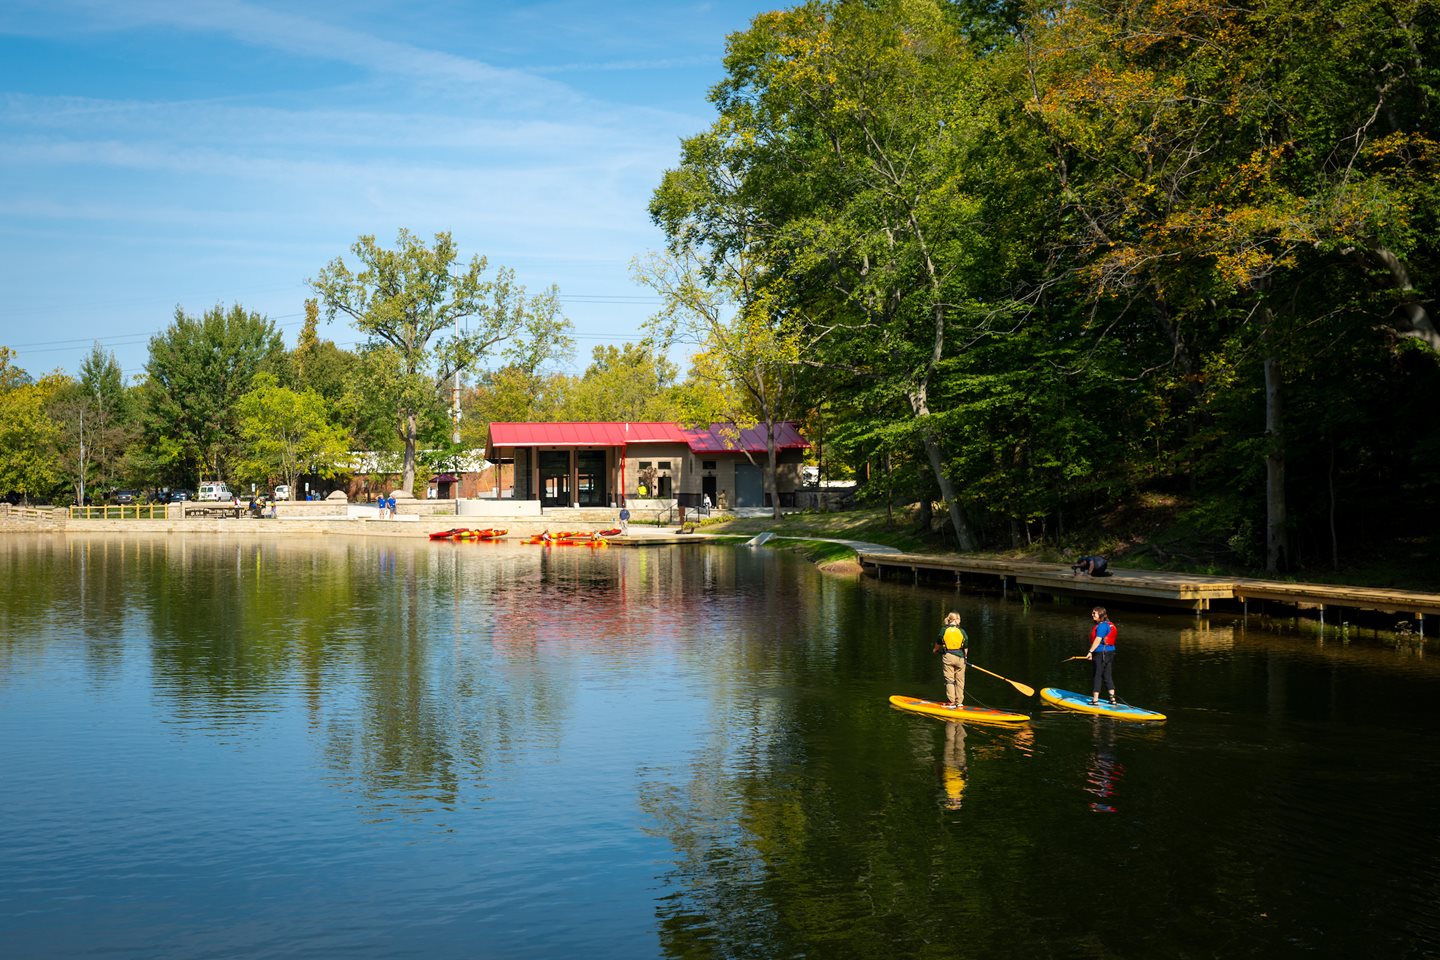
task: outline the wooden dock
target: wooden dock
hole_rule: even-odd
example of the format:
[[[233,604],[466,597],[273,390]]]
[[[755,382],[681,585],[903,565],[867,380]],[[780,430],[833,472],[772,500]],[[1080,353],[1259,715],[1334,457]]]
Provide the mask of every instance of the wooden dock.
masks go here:
[[[1426,615],[1440,616],[1440,594],[1378,588],[1271,581],[1155,571],[1131,571],[1111,569],[1111,576],[1100,578],[1076,576],[1068,565],[951,555],[926,555],[880,552],[861,552],[858,559],[865,571],[883,579],[907,576],[917,582],[921,579],[995,577],[1003,590],[1015,585],[1054,594],[1131,600],[1135,603],[1206,611],[1215,601],[1238,604],[1243,609],[1251,600],[1281,603],[1304,609],[1342,608],[1411,615],[1419,628]]]

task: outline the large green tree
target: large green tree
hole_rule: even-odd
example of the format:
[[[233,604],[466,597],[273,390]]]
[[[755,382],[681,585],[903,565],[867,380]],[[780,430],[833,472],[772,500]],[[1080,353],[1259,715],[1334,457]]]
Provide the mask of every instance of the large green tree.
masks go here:
[[[498,344],[518,339],[541,344],[564,334],[569,322],[561,314],[555,290],[529,297],[508,269],[500,268],[492,279],[485,279],[486,259],[476,256],[463,266],[450,233],[436,233],[432,247],[402,228],[394,250],[380,247],[373,236],[361,236],[350,250],[359,266],[354,271],[338,257],[309,282],[328,317],[344,313],[369,340],[371,390],[391,403],[397,437],[403,446],[402,491],[413,491],[417,445],[426,411],[434,411],[440,396],[462,372],[474,368]]]
[[[12,388],[0,390],[0,491],[17,494],[27,501],[36,498],[46,499],[64,490],[65,468],[60,449],[64,439],[60,426],[49,410],[56,396],[66,388],[68,379],[58,373],[28,383],[22,372],[10,367]]]
[[[82,503],[93,491],[108,491],[120,484],[125,466],[125,456],[137,435],[130,393],[124,385],[122,371],[114,354],[96,343],[81,361],[79,381],[69,381],[58,391],[51,405],[51,411],[62,431],[61,451],[77,503]]]
[[[301,473],[314,473],[328,478],[348,470],[349,434],[331,421],[325,400],[314,390],[295,391],[281,385],[273,375],[262,373],[256,376],[252,390],[239,399],[237,414],[244,451],[235,468],[239,479],[265,483],[278,476],[290,487],[292,499],[298,494],[298,479]]]
[[[250,390],[256,373],[282,362],[283,347],[280,335],[270,320],[237,304],[227,310],[218,305],[195,318],[177,307],[173,324],[151,340],[143,396],[141,468],[154,480],[175,484],[189,484],[205,478],[229,479],[229,466],[237,454],[239,435],[236,406],[241,396]]]

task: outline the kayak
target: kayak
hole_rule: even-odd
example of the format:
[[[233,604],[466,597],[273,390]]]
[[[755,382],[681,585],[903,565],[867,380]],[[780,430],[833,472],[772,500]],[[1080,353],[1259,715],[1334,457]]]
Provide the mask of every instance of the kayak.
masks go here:
[[[484,540],[491,539],[502,536],[507,533],[507,530],[501,529],[486,528],[484,529],[463,531],[455,535],[455,539],[472,540]]]
[[[452,528],[445,531],[433,532],[429,534],[429,540],[444,540],[457,538],[467,533],[468,528]]]
[[[950,720],[1011,724],[1022,723],[1030,719],[1029,715],[987,708],[963,706],[956,708],[949,707],[945,704],[902,695],[893,695],[888,698],[893,706],[905,710]]]
[[[608,529],[597,531],[600,536],[605,537],[610,537],[617,536],[621,534],[620,528],[612,528]]]
[[[1125,704],[1111,704],[1102,698],[1099,704],[1090,704],[1090,696],[1056,688],[1043,688],[1039,693],[1042,699],[1054,706],[1079,712],[1110,717],[1115,719],[1139,722],[1156,722],[1166,720],[1166,715]]]

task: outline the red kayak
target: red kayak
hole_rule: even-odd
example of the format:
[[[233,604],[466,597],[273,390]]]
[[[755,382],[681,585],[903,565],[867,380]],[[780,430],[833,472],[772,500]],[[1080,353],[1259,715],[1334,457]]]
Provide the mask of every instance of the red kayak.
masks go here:
[[[429,534],[429,540],[436,540],[455,539],[468,532],[468,528],[452,528],[446,531],[434,532]]]

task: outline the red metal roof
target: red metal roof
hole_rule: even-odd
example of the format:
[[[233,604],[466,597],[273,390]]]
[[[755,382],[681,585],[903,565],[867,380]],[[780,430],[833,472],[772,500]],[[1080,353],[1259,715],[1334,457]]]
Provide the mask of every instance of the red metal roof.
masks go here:
[[[716,424],[708,428],[683,428],[671,422],[579,422],[557,423],[529,422],[521,423],[497,422],[491,424],[489,448],[529,446],[559,446],[616,447],[639,443],[685,443],[695,453],[741,452],[762,453],[766,450],[764,425],[738,431],[728,424]],[[776,449],[805,448],[809,446],[792,422],[777,424]]]
[[[751,453],[766,453],[766,428],[762,425],[740,430],[728,424],[716,424],[707,429],[686,430],[687,440],[692,451],[696,454],[747,451]],[[775,441],[777,450],[808,448],[809,444],[801,436],[796,425],[790,422],[776,423],[776,434]]]

